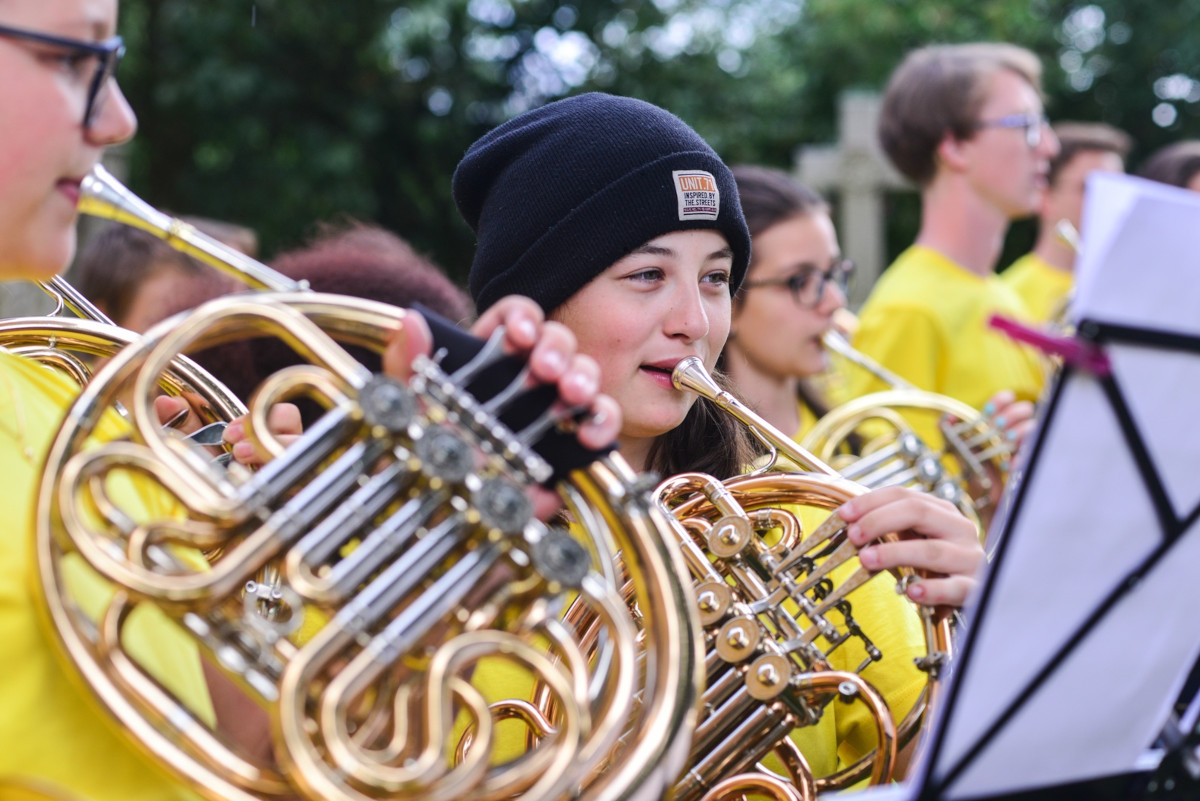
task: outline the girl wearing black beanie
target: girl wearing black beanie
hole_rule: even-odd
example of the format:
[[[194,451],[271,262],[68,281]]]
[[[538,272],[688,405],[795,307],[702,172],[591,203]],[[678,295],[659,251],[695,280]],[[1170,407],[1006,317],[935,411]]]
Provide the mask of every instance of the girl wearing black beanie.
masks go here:
[[[663,109],[638,100],[601,94],[587,94],[551,103],[505,122],[471,146],[455,172],[453,186],[457,206],[478,237],[468,287],[481,313],[506,294],[531,296],[552,320],[566,325],[578,338],[580,350],[600,362],[602,391],[617,400],[624,420],[618,440],[624,456],[636,468],[666,475],[699,470],[723,479],[740,473],[754,453],[742,426],[707,401],[672,388],[671,371],[680,359],[697,355],[711,371],[730,333],[732,297],[746,273],[751,243],[732,174],[711,147],[683,121]],[[876,544],[862,550],[864,562],[875,571],[902,564],[928,570],[932,576],[908,588],[911,600],[932,605],[962,605],[983,557],[973,525],[950,504],[912,491],[891,487],[859,497],[839,509],[854,542],[864,546],[891,531],[908,529],[925,536],[904,542]],[[912,689],[924,681],[897,668],[881,689],[902,715],[915,699]],[[882,597],[874,608],[898,653],[913,636],[890,600]],[[840,726],[820,746],[822,764],[837,764],[837,750],[855,735]],[[894,599],[890,580],[877,583]]]

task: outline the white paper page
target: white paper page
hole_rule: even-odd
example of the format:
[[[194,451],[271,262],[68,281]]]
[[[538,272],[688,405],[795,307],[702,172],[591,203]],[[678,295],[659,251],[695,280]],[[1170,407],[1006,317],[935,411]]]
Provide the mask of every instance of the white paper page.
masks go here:
[[[934,781],[941,781],[981,742],[985,743],[948,789],[947,798],[966,798],[1083,780],[1140,768],[1200,647],[1200,535],[1194,527],[1143,584],[1117,604],[1048,677],[1034,679],[1129,571],[1161,543],[1160,520],[1098,380],[1076,373],[1065,385],[1017,507],[999,561],[988,580],[988,605],[973,628],[970,661],[959,665],[951,681],[960,683],[957,707],[934,731]],[[1084,230],[1087,278],[1075,305],[1075,314],[1102,322],[1200,335],[1200,195],[1175,192],[1137,179],[1106,177],[1093,183]],[[1114,373],[1176,513],[1182,515],[1200,503],[1200,427],[1189,420],[1200,390],[1200,356],[1139,346],[1114,346],[1109,351]],[[982,738],[1024,690],[1032,684],[1031,698],[988,739]]]
[[[970,662],[957,678],[963,685],[953,720],[949,722],[940,766],[944,770],[957,763],[980,738],[1129,569],[1129,564],[1149,553],[1159,542],[1157,527],[1144,525],[1155,516],[1133,464],[1116,432],[1116,422],[1095,380],[1073,378],[1064,388],[1059,408],[1070,413],[1055,417],[1045,433],[1045,440],[1009,533],[1004,551],[992,573],[989,605],[975,627]],[[1057,718],[1074,719],[1072,711],[1058,706],[1052,702],[1042,709],[1048,722]],[[1005,769],[997,779],[1013,782],[1014,773]],[[1042,762],[1044,751],[1030,751],[1031,761]],[[1103,425],[1110,435],[1097,436]]]
[[[1184,357],[1174,350],[1112,345],[1107,349],[1115,377],[1151,457],[1157,466],[1173,508],[1179,517],[1185,517],[1200,505],[1200,451],[1195,438],[1189,433],[1197,428],[1196,410],[1200,404],[1189,399],[1199,399],[1195,394],[1200,384],[1200,356]],[[1196,315],[1200,319],[1200,303]]]
[[[1195,290],[1200,288],[1196,278],[1200,254],[1194,247],[1200,239],[1200,194],[1131,176],[1112,173],[1093,173],[1088,179],[1081,226],[1083,237],[1076,265],[1075,297],[1070,311],[1074,322],[1085,317],[1101,317],[1115,310],[1120,319],[1108,319],[1110,323],[1132,318],[1147,326],[1157,319],[1167,328],[1179,323],[1189,327],[1196,325]],[[1180,309],[1185,313],[1159,317],[1165,309],[1154,306],[1166,300],[1171,309]],[[1119,249],[1117,239],[1124,239],[1124,250]],[[1129,220],[1136,207],[1139,219]],[[1171,301],[1179,293],[1178,303]]]
[[[1076,314],[1113,324],[1145,326],[1191,335],[1200,331],[1200,194],[1189,192],[1185,203],[1156,197],[1140,199],[1130,210],[1124,221],[1124,227],[1114,238],[1108,256],[1099,266],[1087,293],[1080,295],[1074,308]],[[1147,306],[1154,311],[1147,317]]]

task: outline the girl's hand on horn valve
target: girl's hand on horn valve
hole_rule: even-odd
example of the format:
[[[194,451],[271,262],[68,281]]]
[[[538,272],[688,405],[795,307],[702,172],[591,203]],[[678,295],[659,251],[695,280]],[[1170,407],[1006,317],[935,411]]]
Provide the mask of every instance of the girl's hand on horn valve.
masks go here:
[[[836,512],[847,524],[847,536],[860,550],[859,557],[863,565],[874,572],[906,565],[922,573],[922,579],[909,585],[905,593],[913,601],[924,605],[961,607],[977,581],[976,575],[985,558],[975,525],[950,502],[907,488],[891,487],[873,491],[852,499],[841,506]],[[901,532],[900,540],[893,542],[877,542],[889,532]]]
[[[579,352],[574,334],[562,324],[545,320],[543,312],[531,299],[510,295],[490,307],[470,329],[473,335],[486,339],[500,326],[504,325],[506,351],[528,359],[532,381],[556,385],[560,401],[572,407],[584,407],[590,412],[577,428],[577,436],[581,444],[590,449],[602,449],[614,442],[620,430],[621,420],[619,408],[614,400],[599,391],[600,368],[592,358]],[[383,365],[388,374],[406,380],[411,376],[410,364],[417,355],[429,355],[432,345],[432,335],[423,318],[416,314],[405,315],[398,331],[389,342],[384,354]],[[535,488],[533,497],[537,517],[546,520],[562,503],[557,494],[543,488]]]
[[[185,435],[201,429],[200,417],[185,397],[163,395],[154,399],[154,410],[161,424],[171,426]],[[303,432],[299,408],[290,403],[280,403],[273,405],[268,413],[268,428],[274,438],[285,448]],[[269,456],[256,450],[246,436],[243,416],[234,419],[227,424],[222,434],[223,441],[231,446],[233,459],[247,466],[260,466],[268,460]],[[185,417],[178,422],[180,415],[185,413]]]
[[[271,405],[267,415],[267,426],[272,437],[283,447],[287,447],[303,433],[303,425],[299,409],[293,404],[284,402]],[[223,441],[231,446],[232,454],[235,460],[246,466],[260,466],[270,459],[269,455],[257,450],[245,433],[245,415],[234,419],[226,427],[223,434]]]

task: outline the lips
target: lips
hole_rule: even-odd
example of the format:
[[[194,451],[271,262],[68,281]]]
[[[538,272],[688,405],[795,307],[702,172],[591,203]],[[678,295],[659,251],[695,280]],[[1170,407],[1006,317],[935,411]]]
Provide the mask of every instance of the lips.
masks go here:
[[[672,380],[672,376],[675,366],[685,357],[681,356],[676,358],[661,360],[651,363],[647,363],[640,365],[640,370],[657,383],[663,385],[668,388],[674,389],[674,385]]]
[[[658,372],[664,372],[669,375],[673,372],[674,368],[683,360],[689,356],[686,354],[680,356],[659,360],[641,365],[642,369]]]
[[[56,189],[66,197],[73,205],[77,206],[80,198],[82,181],[79,179],[60,179],[56,185]]]

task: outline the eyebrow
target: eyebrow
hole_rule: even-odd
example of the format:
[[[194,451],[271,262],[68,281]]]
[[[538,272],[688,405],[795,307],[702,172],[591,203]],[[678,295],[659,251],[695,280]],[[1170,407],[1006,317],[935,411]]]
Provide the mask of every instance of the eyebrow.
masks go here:
[[[675,255],[672,249],[647,243],[640,246],[631,251],[631,254],[644,254],[662,256],[670,256]]]
[[[631,251],[630,255],[640,254],[668,257],[678,256],[676,252],[670,248],[650,243],[646,243]],[[733,258],[733,252],[731,247],[727,246],[708,254],[705,260],[709,261],[724,258]]]
[[[86,12],[79,17],[64,21],[61,27],[63,35],[72,36],[86,41],[92,39],[99,42],[109,38],[115,34],[110,26],[110,22],[102,12]]]
[[[834,268],[840,262],[845,258],[840,253],[833,257],[828,265],[824,267],[813,261],[803,261],[790,265],[787,269],[793,274],[799,274],[803,271],[817,271],[826,272]]]

